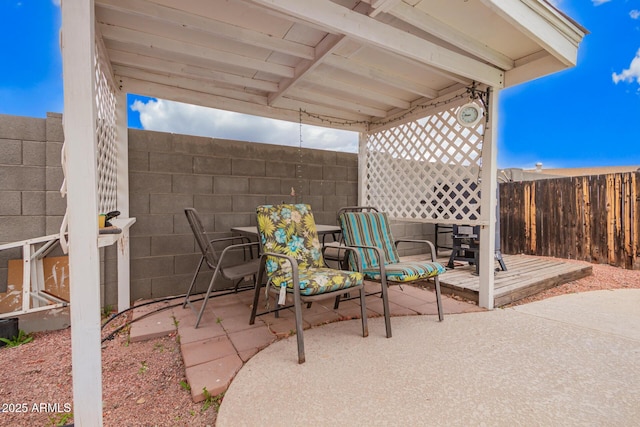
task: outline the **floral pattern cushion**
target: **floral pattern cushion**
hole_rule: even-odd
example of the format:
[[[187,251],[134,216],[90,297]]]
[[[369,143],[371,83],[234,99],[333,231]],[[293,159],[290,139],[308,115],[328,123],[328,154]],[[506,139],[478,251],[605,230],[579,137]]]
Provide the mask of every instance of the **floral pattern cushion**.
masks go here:
[[[362,274],[325,268],[324,262],[313,215],[310,206],[306,204],[284,204],[280,205],[265,205],[257,207],[257,223],[263,251],[281,254],[293,257],[297,261],[299,269],[301,295],[311,295],[355,286],[362,283],[363,278]],[[285,259],[274,257],[268,257],[266,263],[266,271],[272,285],[278,287],[286,287],[288,292],[293,289],[290,263]]]
[[[327,268],[312,268],[299,271],[299,276],[301,295],[314,295],[348,288],[359,285],[363,282],[363,274],[356,272],[344,271]],[[271,276],[271,285],[277,288],[287,286],[287,292],[293,292],[293,283],[290,272],[281,270]]]

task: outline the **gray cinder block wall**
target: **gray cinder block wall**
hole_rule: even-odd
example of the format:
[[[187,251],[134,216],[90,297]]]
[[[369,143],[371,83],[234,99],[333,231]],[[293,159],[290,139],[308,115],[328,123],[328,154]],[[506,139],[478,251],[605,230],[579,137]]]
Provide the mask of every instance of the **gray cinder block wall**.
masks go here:
[[[60,154],[63,141],[61,114],[48,113],[46,119],[0,115],[0,243],[13,242],[58,233],[66,205],[59,192],[62,181],[62,170],[60,160]],[[7,283],[7,260],[12,259],[19,259],[23,256],[21,249],[17,248],[0,252],[0,292],[5,292]]]
[[[232,236],[231,227],[255,225],[255,210],[258,205],[286,202],[301,202],[311,204],[317,223],[336,224],[336,211],[341,207],[357,203],[357,156],[353,154],[235,141],[145,131],[129,130],[130,190],[130,214],[138,219],[131,231],[132,299],[179,294],[185,293],[199,259],[192,234],[183,211],[184,207],[196,207],[211,238]]]
[[[302,202],[311,204],[317,223],[336,224],[336,212],[341,206],[357,205],[357,158],[355,154],[198,137],[129,129],[130,215],[138,220],[131,229],[131,301],[185,293],[199,259],[193,237],[183,212],[184,207],[195,207],[201,215],[205,226],[213,238],[231,236],[230,227],[254,225],[256,205],[286,202]],[[49,113],[46,119],[0,116],[0,242],[8,242],[57,233],[65,210],[65,200],[58,194],[63,177],[59,159],[63,138],[61,114]],[[103,305],[116,306],[117,300],[116,247],[101,249],[101,284]],[[434,239],[433,225],[407,222],[394,222],[391,227],[395,237]],[[0,293],[6,285],[6,259],[21,258],[20,250],[0,252]],[[406,255],[424,252],[424,248],[414,245],[404,245],[401,252]],[[198,290],[204,290],[208,278],[205,274]]]

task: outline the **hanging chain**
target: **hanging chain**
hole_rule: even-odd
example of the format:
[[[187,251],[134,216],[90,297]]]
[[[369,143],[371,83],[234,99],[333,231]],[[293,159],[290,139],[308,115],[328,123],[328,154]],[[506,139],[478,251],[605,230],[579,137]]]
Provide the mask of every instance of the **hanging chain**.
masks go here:
[[[485,136],[487,128],[489,124],[489,115],[490,101],[491,87],[487,88],[486,92],[478,92],[477,96],[473,92],[475,88],[475,81],[471,91],[472,99],[474,99],[474,96],[479,99],[482,103],[485,111],[485,120],[483,126],[481,137],[482,141],[482,146],[481,155],[479,160],[479,164],[477,180],[478,186],[482,180],[482,174],[484,154],[485,144]]]
[[[298,181],[298,187],[297,192],[292,186],[292,194],[295,198],[296,203],[302,203],[302,188],[303,182],[302,175],[303,155],[302,151],[303,139],[303,129],[302,110],[300,107],[299,112],[299,140],[298,153],[299,157],[298,162],[296,169]]]

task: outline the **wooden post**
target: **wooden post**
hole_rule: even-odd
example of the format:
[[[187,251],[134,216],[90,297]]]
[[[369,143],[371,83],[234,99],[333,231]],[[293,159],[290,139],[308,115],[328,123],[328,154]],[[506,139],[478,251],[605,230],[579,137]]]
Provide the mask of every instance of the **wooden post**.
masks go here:
[[[81,426],[102,426],[102,385],[100,317],[100,260],[98,246],[96,143],[95,71],[94,66],[95,38],[94,1],[62,1],[62,49],[64,80],[64,123],[66,158],[67,202],[69,229],[69,265],[71,312],[71,329],[74,423]]]
[[[481,192],[481,222],[486,225],[481,226],[480,235],[479,284],[479,306],[489,309],[494,309],[495,230],[496,222],[497,160],[497,152],[496,148],[498,124],[498,99],[499,89],[493,88],[489,104],[489,122],[485,124],[485,128],[482,152],[482,180],[480,184]]]
[[[117,157],[117,208],[120,212],[120,218],[124,219],[129,217],[128,146],[127,100],[126,90],[119,90],[116,95],[117,99],[116,116],[118,150]],[[122,232],[117,244],[118,311],[122,311],[130,307],[130,252],[129,229],[127,226]]]
[[[362,206],[369,205],[367,201],[367,194],[366,190],[367,186],[367,132],[360,132],[359,135],[358,164],[358,205]]]

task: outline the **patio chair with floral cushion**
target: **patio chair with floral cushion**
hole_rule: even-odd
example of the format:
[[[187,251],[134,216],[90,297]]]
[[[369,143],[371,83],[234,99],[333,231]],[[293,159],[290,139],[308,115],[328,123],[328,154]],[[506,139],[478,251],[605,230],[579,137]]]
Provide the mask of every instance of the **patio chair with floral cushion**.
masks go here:
[[[359,261],[352,257],[350,252],[348,259],[349,266],[353,270],[362,271],[366,278],[381,282],[381,291],[374,294],[382,294],[387,338],[391,336],[391,329],[387,287],[389,282],[401,284],[424,279],[433,279],[435,283],[435,288],[439,320],[443,321],[443,315],[439,275],[446,271],[444,267],[435,260],[435,246],[428,240],[410,240],[406,239],[394,240],[389,225],[387,214],[383,212],[369,211],[362,211],[351,207],[346,210],[339,211],[339,220],[342,230],[342,237],[346,246],[356,249],[359,256]],[[427,244],[430,251],[430,259],[423,261],[413,261],[401,262],[398,254],[397,245],[402,242]]]
[[[350,291],[359,290],[360,294],[362,329],[363,338],[368,336],[363,276],[356,267],[353,271],[344,271],[326,267],[323,257],[322,248],[319,242],[313,215],[309,205],[305,204],[283,204],[281,205],[266,205],[257,207],[257,222],[262,251],[259,273],[256,281],[254,300],[249,324],[254,324],[256,316],[278,311],[286,308],[287,297],[292,295],[295,315],[298,350],[298,363],[304,363],[305,359],[303,336],[302,304],[324,299],[333,299]],[[260,292],[262,288],[265,272],[267,277],[266,286],[268,304],[268,293],[278,295],[277,308],[257,314],[257,309]],[[358,254],[353,250],[354,265],[357,265]]]

